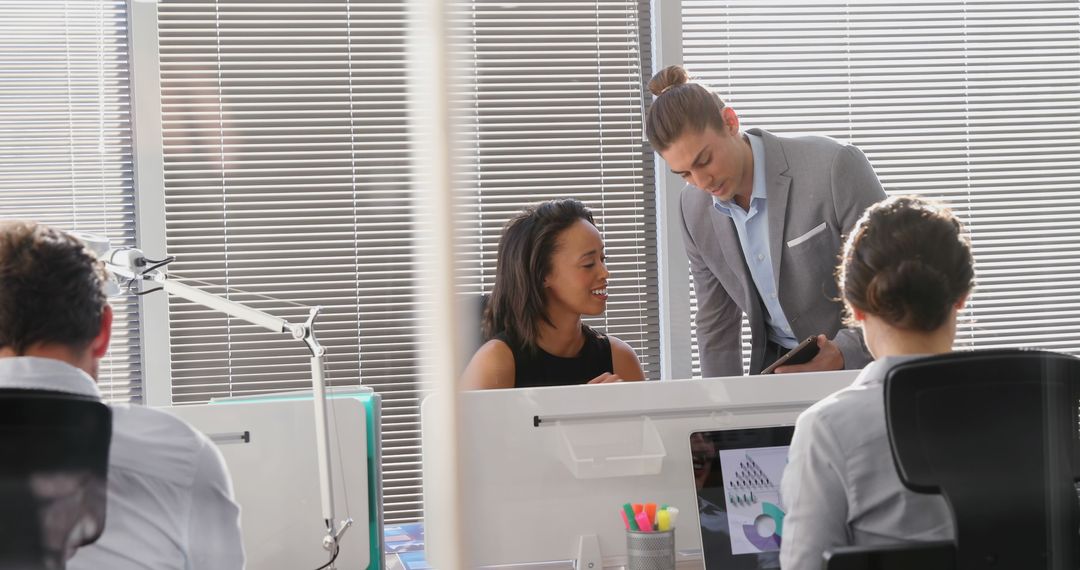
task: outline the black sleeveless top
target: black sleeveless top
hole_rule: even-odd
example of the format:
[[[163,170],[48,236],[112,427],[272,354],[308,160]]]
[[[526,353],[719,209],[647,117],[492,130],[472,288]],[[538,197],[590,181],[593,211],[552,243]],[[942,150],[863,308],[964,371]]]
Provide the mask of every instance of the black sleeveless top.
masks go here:
[[[609,339],[604,335],[583,324],[582,328],[585,338],[584,344],[578,355],[573,357],[561,357],[549,354],[538,348],[535,353],[530,353],[521,346],[511,342],[503,331],[494,335],[493,339],[502,341],[511,349],[515,364],[515,387],[531,387],[573,385],[584,384],[602,374],[613,372],[612,353]]]

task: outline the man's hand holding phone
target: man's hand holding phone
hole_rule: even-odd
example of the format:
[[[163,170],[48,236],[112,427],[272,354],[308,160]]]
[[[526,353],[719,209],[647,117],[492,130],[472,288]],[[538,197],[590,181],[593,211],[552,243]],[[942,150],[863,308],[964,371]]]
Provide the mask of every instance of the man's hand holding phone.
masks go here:
[[[764,370],[761,374],[776,373],[792,373],[835,370],[844,369],[844,358],[838,347],[823,334],[808,338]]]

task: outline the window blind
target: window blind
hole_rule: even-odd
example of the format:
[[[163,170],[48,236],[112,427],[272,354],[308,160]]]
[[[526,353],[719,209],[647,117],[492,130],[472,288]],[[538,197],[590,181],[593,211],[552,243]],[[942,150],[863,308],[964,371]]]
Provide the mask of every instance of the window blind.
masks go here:
[[[92,233],[110,238],[113,247],[135,246],[134,201],[132,168],[127,13],[124,1],[30,1],[5,3],[0,21],[0,217],[8,219],[31,219],[65,230]],[[109,354],[101,361],[99,386],[106,399],[115,402],[141,402],[138,304],[126,297],[111,300],[116,314]]]
[[[743,0],[723,2],[683,0],[683,45],[687,68],[700,80],[713,86],[740,115],[744,127],[760,126],[779,134],[821,134],[852,143],[865,152],[889,194],[917,194],[946,201],[969,228],[975,254],[977,287],[958,325],[958,348],[1036,347],[1080,354],[1080,263],[1074,252],[1080,247],[1080,137],[1080,6],[1074,1],[1016,3],[996,0],[880,2]]]
[[[643,146],[643,72],[650,58],[648,1],[625,0],[562,2],[461,2],[454,34],[464,73],[460,132],[465,197],[458,220],[464,248],[459,263],[464,291],[489,294],[494,281],[498,243],[503,225],[526,205],[547,199],[574,197],[590,207],[603,237],[611,276],[606,314],[585,321],[625,341],[636,350],[648,377],[659,378],[659,323],[656,284],[655,210],[651,153]]]
[[[387,520],[417,518],[420,513],[417,357],[413,326],[417,313],[413,275],[410,178],[406,99],[406,15],[404,2],[165,1],[159,7],[167,243],[169,253],[179,258],[169,269],[181,278],[233,299],[290,320],[303,321],[307,305],[324,307],[314,331],[328,352],[327,375],[330,386],[365,384],[383,395],[382,433],[385,511]],[[306,347],[287,336],[263,332],[243,322],[173,299],[170,304],[174,400],[178,403],[202,402],[216,396],[251,394],[311,387]]]
[[[288,319],[300,318],[304,310],[289,303],[324,306],[326,313],[316,331],[329,351],[329,381],[333,386],[361,381],[384,395],[383,458],[385,517],[390,523],[421,518],[417,320],[422,314],[416,285],[411,210],[425,189],[409,187],[404,2],[245,2],[164,0],[159,9],[168,251],[179,258],[170,268],[174,275]],[[476,246],[461,265],[478,292],[489,286],[495,246],[503,221],[526,203],[554,196],[579,196],[598,212],[616,278],[603,327],[634,345],[647,363],[656,361],[655,275],[650,268],[653,217],[641,130],[641,51],[636,41],[649,22],[635,2],[520,3],[508,8],[487,1],[461,4],[466,19],[454,28],[455,48],[468,49],[467,93],[448,94],[471,109],[464,122],[462,183],[476,208],[460,218],[464,240]],[[305,351],[297,343],[174,299],[170,304],[174,399],[179,403],[309,386]],[[575,64],[572,71],[541,63],[549,55]]]

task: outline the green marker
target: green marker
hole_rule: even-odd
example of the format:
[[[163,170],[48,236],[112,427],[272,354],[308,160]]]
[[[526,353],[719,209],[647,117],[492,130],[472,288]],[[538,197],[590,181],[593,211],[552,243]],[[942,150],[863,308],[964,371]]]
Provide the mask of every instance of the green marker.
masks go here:
[[[637,532],[641,530],[637,523],[635,518],[635,514],[632,506],[629,502],[623,505],[624,514],[625,512],[627,520],[631,530]]]

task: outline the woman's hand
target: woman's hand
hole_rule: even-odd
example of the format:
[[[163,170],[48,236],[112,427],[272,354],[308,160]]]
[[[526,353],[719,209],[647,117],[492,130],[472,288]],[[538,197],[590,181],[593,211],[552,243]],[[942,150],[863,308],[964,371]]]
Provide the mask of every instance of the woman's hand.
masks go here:
[[[610,373],[604,373],[589,381],[588,384],[599,384],[621,382],[623,381],[621,377],[616,374]]]

